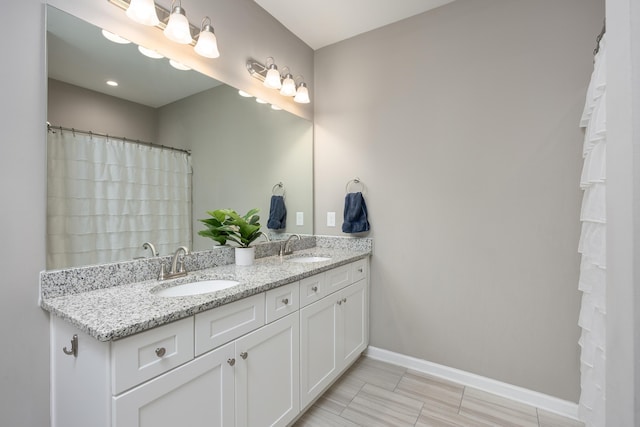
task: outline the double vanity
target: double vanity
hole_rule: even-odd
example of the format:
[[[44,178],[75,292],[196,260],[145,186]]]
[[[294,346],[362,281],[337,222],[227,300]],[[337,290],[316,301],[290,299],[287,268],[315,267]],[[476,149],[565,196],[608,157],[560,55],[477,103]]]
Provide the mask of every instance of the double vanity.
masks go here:
[[[186,276],[171,280],[143,279],[168,260],[161,258],[43,273],[41,306],[51,313],[52,426],[136,427],[141,426],[285,426],[290,424],[355,361],[368,344],[369,257],[371,253],[371,239],[307,237],[298,242],[294,254],[284,257],[270,254],[269,244],[262,245],[262,256],[251,266],[234,266],[230,248],[201,252],[185,258]]]

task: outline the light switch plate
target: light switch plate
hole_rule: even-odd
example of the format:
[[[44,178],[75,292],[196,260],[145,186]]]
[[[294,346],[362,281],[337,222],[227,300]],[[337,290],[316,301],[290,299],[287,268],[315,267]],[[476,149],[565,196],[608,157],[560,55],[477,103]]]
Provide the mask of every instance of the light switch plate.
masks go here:
[[[327,226],[330,227],[335,227],[336,223],[336,213],[334,212],[327,212]]]
[[[304,225],[304,213],[302,212],[296,212],[296,225],[300,226]]]

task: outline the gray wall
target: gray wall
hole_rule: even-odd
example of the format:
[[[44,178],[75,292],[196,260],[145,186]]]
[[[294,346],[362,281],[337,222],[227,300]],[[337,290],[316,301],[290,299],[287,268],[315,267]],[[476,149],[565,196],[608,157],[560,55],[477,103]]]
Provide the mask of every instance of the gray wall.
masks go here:
[[[459,0],[435,10],[316,51],[315,162],[315,200],[316,234],[341,234],[339,228],[326,227],[326,211],[336,211],[341,218],[345,182],[358,175],[365,184],[375,250],[372,262],[371,345],[482,375],[572,401],[579,399],[578,252],[582,132],[577,128],[592,67],[592,51],[604,17],[603,0],[532,1],[494,0]]]
[[[47,119],[52,125],[72,128],[123,137],[129,139],[153,142],[157,141],[158,116],[157,109],[86,89],[53,79],[48,79]]]

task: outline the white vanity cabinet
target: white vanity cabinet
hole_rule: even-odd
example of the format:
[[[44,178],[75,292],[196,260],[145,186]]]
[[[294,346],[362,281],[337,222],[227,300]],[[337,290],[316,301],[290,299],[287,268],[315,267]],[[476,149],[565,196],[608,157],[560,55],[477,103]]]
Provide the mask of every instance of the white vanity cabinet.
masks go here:
[[[367,276],[368,264],[366,259],[325,273],[326,277],[320,280],[326,282],[327,289],[334,291],[323,298],[302,308],[300,312],[301,333],[300,352],[301,373],[300,378],[301,408],[305,408],[339,376],[351,363],[355,361],[368,344],[368,283]]]
[[[368,260],[364,259],[328,271],[115,341],[101,342],[82,332],[57,316],[51,316],[52,427],[158,427],[173,426],[242,427],[287,426],[366,349],[368,338]],[[74,334],[78,337],[78,356],[64,354],[63,347],[69,350]]]

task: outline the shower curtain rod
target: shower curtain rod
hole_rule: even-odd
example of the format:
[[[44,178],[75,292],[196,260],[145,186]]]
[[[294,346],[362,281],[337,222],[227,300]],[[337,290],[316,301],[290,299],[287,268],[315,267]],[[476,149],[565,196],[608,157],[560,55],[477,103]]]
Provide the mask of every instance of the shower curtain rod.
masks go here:
[[[191,151],[183,149],[172,147],[145,141],[137,140],[132,139],[120,136],[116,136],[89,131],[82,130],[78,130],[78,129],[52,125],[47,121],[47,131],[55,133],[56,130],[71,132],[72,134],[79,133],[91,136],[103,137],[108,139],[121,140],[126,143],[130,143],[148,146],[150,147],[180,152],[191,155]]]

